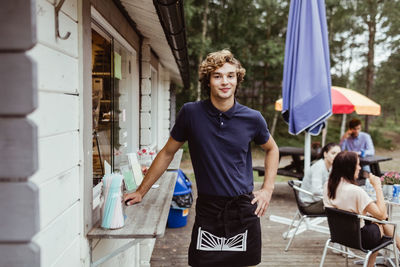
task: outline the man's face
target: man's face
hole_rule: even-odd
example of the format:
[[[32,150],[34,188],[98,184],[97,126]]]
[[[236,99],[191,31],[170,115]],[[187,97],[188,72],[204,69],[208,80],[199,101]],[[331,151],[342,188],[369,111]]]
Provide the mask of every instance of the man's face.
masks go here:
[[[229,63],[226,63],[221,67],[212,72],[210,76],[210,80],[209,84],[211,93],[211,97],[217,100],[222,100],[226,99],[233,98],[237,85],[237,77],[236,66]]]
[[[354,138],[358,136],[361,130],[361,125],[359,125],[354,128],[349,129],[351,130],[351,136]]]

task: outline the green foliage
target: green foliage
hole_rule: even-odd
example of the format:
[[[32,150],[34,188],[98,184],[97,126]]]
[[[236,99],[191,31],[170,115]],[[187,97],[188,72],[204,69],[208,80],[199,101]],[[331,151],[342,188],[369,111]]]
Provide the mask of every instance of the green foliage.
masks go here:
[[[381,104],[382,111],[382,115],[386,118],[392,116],[397,123],[400,113],[398,102],[400,98],[400,48],[388,58],[388,60],[381,65],[377,72],[375,86],[373,95],[377,102]]]
[[[188,142],[185,142],[182,146],[181,148],[183,149],[183,153],[185,154],[189,152]]]
[[[243,84],[238,92],[238,98],[241,103],[265,111],[267,105],[273,103],[279,96],[281,89],[281,83],[283,67],[284,49],[288,9],[288,1],[250,0],[237,1],[231,0],[220,1],[214,0],[208,1],[207,30],[205,41],[202,40],[203,18],[206,2],[201,0],[192,0],[184,2],[191,74],[191,88],[185,91],[181,91],[177,97],[178,104],[182,102],[193,101],[196,97],[199,57],[203,60],[207,53],[226,48],[230,49],[241,62],[246,69],[246,76]]]
[[[283,73],[284,51],[290,0],[184,0],[186,33],[188,38],[188,48],[191,82],[191,86],[188,90],[177,89],[177,111],[186,102],[196,100],[197,94],[198,64],[208,53],[225,48],[230,49],[241,62],[246,69],[246,76],[237,96],[240,103],[261,111],[271,127],[274,114],[274,102],[280,97]],[[385,1],[373,0],[369,1],[355,0],[325,0],[328,30],[333,85],[352,88],[364,94],[366,87],[366,73],[365,68],[360,69],[354,76],[347,66],[351,61],[362,61],[363,65],[367,65],[366,53],[362,55],[355,53],[356,49],[368,50],[368,28],[365,22],[375,16],[380,25],[380,31],[376,43],[386,42],[391,55],[388,60],[375,68],[375,83],[370,97],[381,105],[383,118],[373,119],[370,126],[373,130],[378,123],[385,125],[386,121],[393,120],[398,123],[400,111],[396,104],[400,96],[400,55],[398,48],[400,44],[400,0]],[[303,135],[293,136],[287,133],[287,127],[280,115],[274,137],[279,145],[303,146]],[[327,141],[339,141],[341,115],[333,115],[329,121]],[[207,29],[204,40],[202,36],[204,13],[208,9],[206,22]],[[321,137],[313,137],[312,141],[320,141]]]
[[[380,130],[375,128],[376,129],[370,129],[369,132],[374,143],[374,146],[383,148],[388,149],[392,148],[392,141],[389,139],[385,138]]]

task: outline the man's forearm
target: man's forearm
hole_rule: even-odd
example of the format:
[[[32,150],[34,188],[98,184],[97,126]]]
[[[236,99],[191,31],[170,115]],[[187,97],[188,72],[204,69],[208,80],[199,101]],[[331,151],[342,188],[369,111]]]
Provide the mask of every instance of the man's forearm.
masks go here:
[[[277,148],[276,146],[276,148],[266,151],[264,163],[265,171],[265,176],[263,186],[262,188],[272,192],[274,188],[275,178],[276,176],[279,163],[279,152]]]
[[[165,171],[166,170],[173,159],[175,155],[171,153],[167,153],[164,149],[159,152],[151,165],[142,182],[136,191],[140,193],[143,196],[148,192],[151,187],[160,177]]]

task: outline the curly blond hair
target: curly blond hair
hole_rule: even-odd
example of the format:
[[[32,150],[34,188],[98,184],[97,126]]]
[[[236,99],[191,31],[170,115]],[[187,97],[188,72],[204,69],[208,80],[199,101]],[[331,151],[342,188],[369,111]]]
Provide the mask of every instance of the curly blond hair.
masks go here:
[[[209,84],[210,78],[210,74],[217,69],[223,66],[226,62],[236,66],[237,80],[237,85],[235,93],[235,96],[240,84],[244,79],[246,71],[241,65],[241,64],[233,55],[229,50],[223,48],[223,50],[210,53],[201,63],[199,66],[199,80],[201,83],[201,89],[206,92],[209,97],[210,93],[210,89]]]

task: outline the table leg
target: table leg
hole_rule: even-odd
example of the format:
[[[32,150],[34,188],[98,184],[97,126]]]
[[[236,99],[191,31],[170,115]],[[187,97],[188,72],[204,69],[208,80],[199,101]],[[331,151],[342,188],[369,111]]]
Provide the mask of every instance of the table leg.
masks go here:
[[[300,156],[296,155],[292,155],[293,160],[297,173],[303,173],[304,169],[304,167],[300,158]]]

